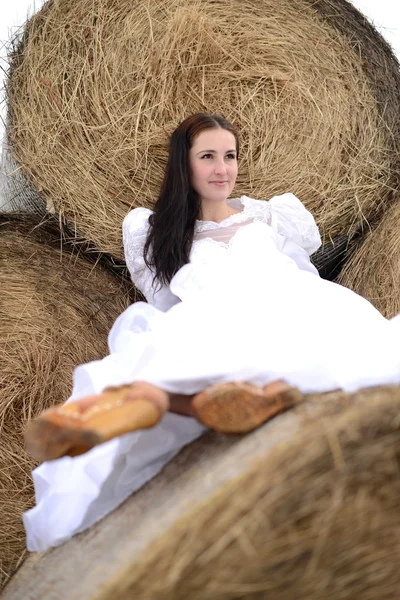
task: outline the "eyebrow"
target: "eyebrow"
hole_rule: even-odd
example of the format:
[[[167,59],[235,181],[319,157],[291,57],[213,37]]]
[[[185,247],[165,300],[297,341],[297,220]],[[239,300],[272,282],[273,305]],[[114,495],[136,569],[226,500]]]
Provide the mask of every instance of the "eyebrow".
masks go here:
[[[196,153],[196,154],[207,153],[205,152],[215,153],[216,151],[212,149],[207,149]],[[229,149],[231,150],[227,150],[226,153],[236,153],[236,149]]]

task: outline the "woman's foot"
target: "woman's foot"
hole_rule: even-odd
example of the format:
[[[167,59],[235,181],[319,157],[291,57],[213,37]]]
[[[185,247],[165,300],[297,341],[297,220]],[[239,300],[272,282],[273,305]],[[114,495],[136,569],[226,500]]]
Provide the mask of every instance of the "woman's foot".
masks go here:
[[[224,383],[211,386],[195,396],[192,401],[192,407],[193,415],[202,423],[209,428],[222,433],[239,434],[249,432],[276,415],[290,408],[302,400],[303,394],[296,388],[290,386],[282,381],[274,381],[263,388],[247,383]]]
[[[46,411],[36,419],[29,424],[25,434],[26,450],[35,458],[41,461],[52,460],[65,455],[74,456],[84,453],[95,446],[125,433],[155,426],[169,407],[168,394],[155,386],[144,382],[137,382],[133,384],[108,388],[101,394],[87,397]]]

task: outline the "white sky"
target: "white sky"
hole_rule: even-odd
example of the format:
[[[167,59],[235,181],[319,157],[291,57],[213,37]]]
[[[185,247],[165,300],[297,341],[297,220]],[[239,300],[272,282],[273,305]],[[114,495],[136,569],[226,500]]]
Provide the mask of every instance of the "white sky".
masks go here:
[[[391,45],[400,59],[400,4],[399,0],[353,0],[353,4],[368,17],[381,32]],[[1,89],[3,78],[3,71],[7,65],[5,58],[5,44],[15,30],[24,23],[28,15],[41,7],[45,0],[0,0],[0,87]],[[4,118],[4,108],[3,103],[0,106],[0,119]],[[0,121],[0,139],[2,135],[2,127]],[[0,100],[2,100],[2,95],[0,95]]]

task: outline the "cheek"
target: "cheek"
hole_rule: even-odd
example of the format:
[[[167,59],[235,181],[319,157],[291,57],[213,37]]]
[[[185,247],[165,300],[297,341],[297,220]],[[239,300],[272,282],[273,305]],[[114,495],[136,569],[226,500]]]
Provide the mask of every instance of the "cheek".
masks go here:
[[[237,162],[234,166],[233,164],[231,170],[231,175],[232,179],[236,179],[238,174],[238,165]]]
[[[197,164],[191,170],[191,183],[194,189],[199,192],[202,187],[204,184],[204,175],[203,171],[202,166]]]
[[[190,165],[190,177],[191,181],[195,181],[198,177],[198,170],[196,166],[196,165],[191,164],[193,165]]]
[[[203,164],[197,164],[194,170],[194,179],[198,182],[200,183],[202,181],[206,178],[206,172],[205,165]]]

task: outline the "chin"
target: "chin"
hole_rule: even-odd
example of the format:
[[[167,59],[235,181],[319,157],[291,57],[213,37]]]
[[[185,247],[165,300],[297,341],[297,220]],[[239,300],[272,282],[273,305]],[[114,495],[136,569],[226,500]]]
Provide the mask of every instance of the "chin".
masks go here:
[[[226,192],[221,192],[223,193],[215,194],[213,195],[211,199],[217,201],[222,201],[226,200],[229,196],[230,195]]]
[[[215,190],[213,194],[209,196],[211,197],[209,198],[215,198],[213,199],[219,200],[228,198],[231,193],[231,188],[226,186],[226,187],[219,189]]]

